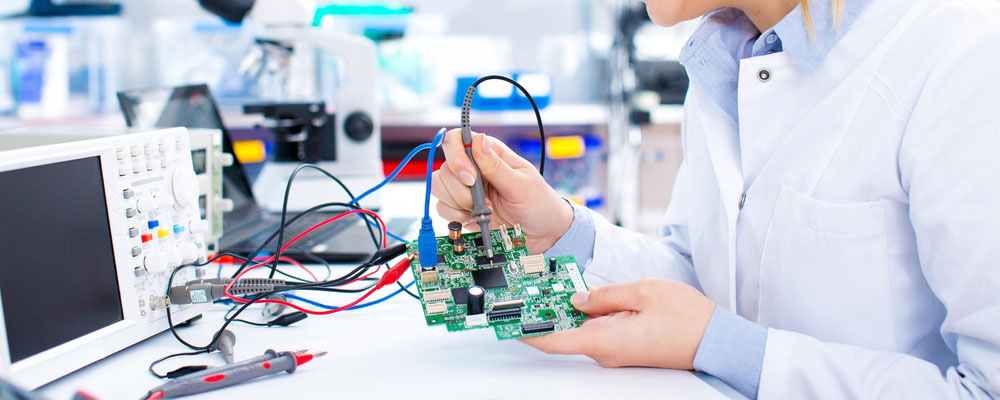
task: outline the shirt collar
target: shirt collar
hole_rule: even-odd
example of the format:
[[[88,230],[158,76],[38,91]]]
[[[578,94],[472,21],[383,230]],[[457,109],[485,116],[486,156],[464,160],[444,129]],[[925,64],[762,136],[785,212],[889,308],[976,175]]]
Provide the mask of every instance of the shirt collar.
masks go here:
[[[834,26],[834,14],[831,0],[812,1],[809,10],[813,26],[814,34],[810,35],[805,23],[802,9],[799,5],[783,18],[772,28],[762,34],[749,22],[749,18],[742,11],[732,8],[723,8],[707,14],[687,45],[681,52],[680,61],[690,60],[705,45],[724,48],[719,49],[733,56],[735,60],[769,53],[775,50],[786,52],[804,72],[811,75],[821,66],[826,57],[842,36],[853,24],[871,0],[845,0],[840,26]],[[764,42],[770,33],[775,33],[781,42],[772,44]],[[723,40],[707,40],[714,36]],[[746,52],[747,47],[751,48],[753,52]],[[761,52],[761,48],[773,50]]]
[[[843,35],[857,20],[861,13],[871,0],[845,0],[842,18],[839,26],[834,23],[834,12],[831,0],[820,0],[810,2],[809,13],[811,18],[814,34],[811,36],[807,28],[801,5],[795,8],[775,25],[772,29],[780,38],[783,51],[791,57],[806,74],[811,75],[817,71],[827,56]]]

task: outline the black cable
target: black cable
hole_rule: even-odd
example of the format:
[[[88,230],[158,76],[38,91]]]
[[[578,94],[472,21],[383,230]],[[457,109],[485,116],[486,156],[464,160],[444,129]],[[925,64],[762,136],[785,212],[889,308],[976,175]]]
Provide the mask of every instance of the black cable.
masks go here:
[[[516,87],[529,101],[533,109],[537,122],[541,143],[541,151],[539,167],[539,174],[543,176],[546,156],[546,142],[543,125],[539,109],[532,97],[524,87],[514,80],[508,77],[499,75],[486,75],[475,81],[468,89],[467,94],[462,104],[461,127],[471,127],[470,122],[470,113],[472,97],[478,85],[489,80],[501,80],[509,83]]]
[[[382,259],[391,259],[405,252],[405,244],[399,244],[375,252],[371,258],[379,262],[365,262],[344,275],[334,280],[297,284],[291,284],[287,286],[258,294],[254,296],[241,306],[237,310],[231,317],[227,318],[221,328],[217,330],[208,344],[204,346],[196,346],[184,340],[177,332],[172,320],[171,305],[166,306],[168,327],[175,339],[190,349],[198,351],[207,351],[219,338],[228,326],[245,310],[251,305],[264,298],[279,293],[295,290],[343,291],[349,289],[334,289],[334,287],[346,284],[356,280],[366,272],[372,265],[381,263]],[[167,287],[169,291],[177,272],[193,264],[188,264],[174,268],[168,278]],[[211,259],[213,260],[223,257],[219,255]]]
[[[266,323],[261,323],[240,319],[234,319],[233,321],[247,324],[255,326],[269,327],[267,326],[270,326]]]
[[[169,377],[167,373],[162,375],[156,372],[154,368],[159,363],[175,357],[196,355],[199,354],[208,353],[210,350],[196,350],[198,351],[176,353],[168,355],[154,361],[149,365],[148,369],[151,374],[161,379],[165,379]]]
[[[410,291],[407,287],[397,280],[397,285],[406,293],[413,298],[419,300],[419,296],[411,292]]]
[[[287,227],[294,223],[299,219],[307,215],[322,209],[334,206],[355,209],[361,209],[358,206],[351,204],[339,202],[329,202],[312,207],[294,216],[281,227]],[[250,254],[245,262],[235,271],[231,277],[235,277],[247,267],[248,267],[250,262],[249,260],[256,257],[269,243],[277,237],[279,232],[283,228],[279,227],[279,229],[274,232],[265,240]],[[377,236],[375,241],[380,243]],[[366,214],[361,214],[366,216]]]
[[[304,250],[297,246],[293,248],[298,251],[303,256],[319,264],[324,265],[327,273],[323,280],[328,280],[332,275],[332,269],[330,264],[325,259],[321,258],[310,252]]]
[[[312,164],[301,164],[292,172],[286,184],[283,200],[280,222],[278,232],[278,239],[276,245],[275,258],[271,268],[271,272],[268,277],[272,279],[277,267],[278,259],[281,255],[284,236],[284,231],[287,225],[285,223],[287,212],[288,199],[293,181],[299,172],[307,168],[315,170],[323,174],[332,179],[343,189],[350,199],[356,198],[347,186],[335,176],[322,168]],[[365,214],[361,214],[361,217],[364,221],[370,233],[374,239],[374,234]],[[361,206],[354,205],[357,209]]]

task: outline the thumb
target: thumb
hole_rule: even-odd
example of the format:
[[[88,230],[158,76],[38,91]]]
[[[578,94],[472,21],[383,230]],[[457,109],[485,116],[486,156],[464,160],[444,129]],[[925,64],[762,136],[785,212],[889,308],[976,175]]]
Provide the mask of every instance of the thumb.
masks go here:
[[[502,142],[494,138],[484,135],[474,136],[471,148],[474,158],[482,176],[485,181],[502,193],[513,193],[525,190],[524,184],[525,166],[527,166],[527,171],[534,172],[534,167],[527,161],[516,154]]]
[[[590,292],[580,292],[573,294],[570,300],[573,305],[578,309],[589,315],[605,315],[617,312],[626,311],[639,311],[642,305],[641,296],[639,292],[639,287],[631,284],[616,284],[595,289]]]

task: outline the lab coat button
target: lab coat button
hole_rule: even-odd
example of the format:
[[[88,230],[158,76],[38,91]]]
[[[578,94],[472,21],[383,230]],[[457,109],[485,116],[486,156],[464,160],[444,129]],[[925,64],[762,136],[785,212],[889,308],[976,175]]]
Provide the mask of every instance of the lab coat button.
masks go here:
[[[698,58],[697,61],[698,66],[700,67],[704,67],[706,66],[706,62],[704,58]]]
[[[772,44],[777,41],[777,35],[774,33],[772,33],[768,35],[765,40],[767,44]]]
[[[742,194],[741,194],[738,205],[739,209],[742,209],[744,206],[746,198],[746,194],[744,193]]]
[[[769,70],[765,68],[766,69],[763,69],[759,70],[757,75],[760,81],[762,82],[766,82],[770,80],[771,76],[771,74]]]

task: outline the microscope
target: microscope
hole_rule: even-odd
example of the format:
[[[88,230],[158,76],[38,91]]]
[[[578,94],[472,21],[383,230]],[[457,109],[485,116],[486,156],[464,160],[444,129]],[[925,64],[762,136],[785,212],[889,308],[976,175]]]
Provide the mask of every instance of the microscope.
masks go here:
[[[265,164],[253,185],[253,191],[259,203],[268,210],[277,211],[282,207],[284,188],[292,172],[303,162],[316,164],[337,177],[356,194],[379,183],[384,177],[381,161],[381,134],[376,98],[377,59],[374,43],[366,38],[333,32],[311,26],[316,8],[315,2],[308,0],[198,0],[204,8],[235,24],[247,19],[263,26],[263,33],[257,38],[255,47],[240,66],[240,71],[257,81],[261,96],[268,102],[244,105],[245,113],[263,115],[274,140],[274,157]],[[306,170],[297,175],[288,204],[288,211],[302,211],[321,202],[346,202],[350,199],[341,187],[316,171]],[[331,102],[318,100],[315,73],[323,52],[338,56],[340,73],[336,91]],[[360,206],[371,209],[380,207],[381,198],[376,194],[363,199]]]

